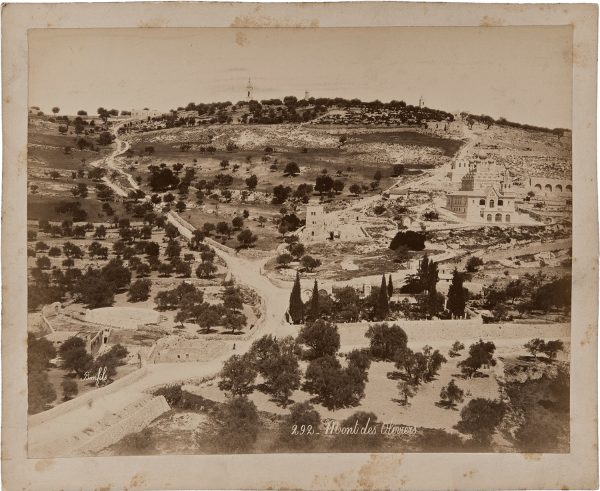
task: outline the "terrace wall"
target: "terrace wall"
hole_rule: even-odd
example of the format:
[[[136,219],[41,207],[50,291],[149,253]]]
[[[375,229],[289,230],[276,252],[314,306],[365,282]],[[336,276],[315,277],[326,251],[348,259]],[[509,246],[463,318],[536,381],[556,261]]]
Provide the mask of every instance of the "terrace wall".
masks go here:
[[[121,378],[116,380],[110,384],[90,391],[66,402],[62,403],[51,409],[28,417],[28,427],[30,428],[46,422],[52,419],[65,414],[75,409],[90,403],[95,399],[117,392],[125,386],[129,385],[145,376],[147,372],[147,367],[143,367]]]
[[[113,444],[129,434],[141,431],[153,421],[164,413],[171,410],[163,395],[153,398],[128,417],[126,417],[91,439],[87,441],[76,450],[76,454],[82,453],[87,454],[96,452]]]
[[[483,324],[480,319],[452,320],[393,321],[389,321],[388,324],[397,324],[406,332],[410,345],[417,346],[427,344],[450,345],[457,340],[461,341],[474,342],[480,339],[496,342],[503,339],[519,339],[526,340],[538,337],[546,339],[570,339],[570,324],[566,323],[546,324],[521,324],[515,323]],[[365,323],[337,323],[342,345],[347,349],[368,346],[369,340],[364,336],[369,326],[374,323],[364,322]]]

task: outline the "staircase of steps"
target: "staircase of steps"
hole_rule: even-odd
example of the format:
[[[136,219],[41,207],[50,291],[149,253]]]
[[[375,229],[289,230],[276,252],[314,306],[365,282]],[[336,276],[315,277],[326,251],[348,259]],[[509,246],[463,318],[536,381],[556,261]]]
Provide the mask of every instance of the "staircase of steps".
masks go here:
[[[30,448],[30,456],[45,455],[55,455],[56,449],[60,449],[60,456],[72,455],[72,452],[111,427],[130,415],[146,406],[153,396],[149,394],[140,394],[140,397],[117,412],[106,412],[94,425],[86,427],[85,429],[71,433],[68,427],[64,428],[65,434],[58,439],[54,439],[45,445]]]

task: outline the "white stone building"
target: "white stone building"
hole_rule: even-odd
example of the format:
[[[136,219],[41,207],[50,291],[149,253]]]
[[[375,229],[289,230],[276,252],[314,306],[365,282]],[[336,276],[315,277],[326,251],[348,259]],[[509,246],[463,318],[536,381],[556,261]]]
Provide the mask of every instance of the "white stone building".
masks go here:
[[[306,241],[343,240],[349,241],[354,240],[360,240],[368,237],[362,226],[360,213],[356,212],[346,217],[341,217],[336,213],[326,213],[322,204],[308,204],[306,211],[306,223],[299,233],[302,239]]]
[[[492,163],[487,160],[487,155],[483,153],[477,153],[469,157],[469,161],[465,158],[454,160],[451,165],[451,182],[460,188],[463,179],[468,173],[473,172],[478,168],[481,170],[486,167],[492,172],[500,172],[501,170],[500,166]]]
[[[476,165],[463,176],[460,190],[447,195],[446,208],[459,217],[471,223],[479,223],[509,224],[529,222],[528,218],[519,214],[516,209],[517,196],[512,190],[512,181],[507,170],[496,164],[489,162],[481,162]]]
[[[158,110],[143,108],[145,109],[132,109],[131,111],[131,115],[133,118],[142,119],[146,120],[149,116],[151,118],[160,116],[164,113]]]

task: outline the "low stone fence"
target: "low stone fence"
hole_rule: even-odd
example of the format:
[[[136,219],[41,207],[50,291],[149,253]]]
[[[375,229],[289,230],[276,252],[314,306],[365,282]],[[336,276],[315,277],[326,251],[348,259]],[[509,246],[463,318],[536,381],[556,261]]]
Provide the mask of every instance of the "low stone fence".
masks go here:
[[[399,326],[406,332],[409,344],[445,344],[450,345],[455,341],[474,341],[481,339],[495,342],[504,339],[531,339],[537,337],[548,339],[568,339],[570,335],[570,324],[566,323],[548,324],[519,324],[515,323],[483,324],[481,320],[477,319],[428,320],[412,321],[387,321],[389,325],[395,324]],[[337,324],[341,340],[342,347],[355,347],[368,346],[369,342],[365,335],[370,325],[376,322],[359,322],[357,323],[341,323]]]
[[[195,229],[195,227],[194,227],[182,218],[176,213],[172,211],[169,211],[166,215],[167,219],[171,221],[171,222],[175,222],[175,225],[178,225],[186,229],[190,232],[190,235]]]
[[[235,249],[225,245],[207,236],[204,240],[205,243],[228,254],[235,255],[239,252]],[[178,214],[175,212],[171,211],[167,214],[181,226],[192,232],[197,228],[184,219]],[[244,251],[244,255],[257,258],[268,257],[273,254],[269,251],[266,251],[254,249],[248,249]]]
[[[67,413],[75,409],[85,405],[100,397],[116,392],[126,386],[142,378],[147,372],[147,367],[143,367],[115,381],[108,385],[91,390],[75,398],[60,404],[53,408],[48,410],[28,417],[28,427],[30,428],[46,422],[52,419]]]
[[[244,249],[242,254],[240,254],[244,257],[257,258],[263,258],[274,257],[274,252],[272,251],[267,251],[260,249]]]
[[[117,442],[125,436],[129,434],[138,432],[144,429],[155,419],[171,409],[163,396],[158,396],[153,398],[146,404],[131,414],[84,443],[74,453],[78,455],[82,454],[92,454]]]
[[[215,240],[208,237],[204,240],[205,243],[228,254],[236,255],[236,251],[233,249],[220,243]]]

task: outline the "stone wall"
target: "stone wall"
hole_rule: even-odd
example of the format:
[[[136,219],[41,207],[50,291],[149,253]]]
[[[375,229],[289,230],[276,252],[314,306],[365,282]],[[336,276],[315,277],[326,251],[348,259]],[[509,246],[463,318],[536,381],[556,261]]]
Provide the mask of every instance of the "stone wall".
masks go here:
[[[483,324],[479,318],[472,319],[405,321],[388,321],[388,325],[397,324],[406,332],[410,347],[417,347],[427,344],[446,345],[450,346],[455,340],[473,342],[479,339],[488,340],[496,342],[503,339],[519,339],[526,340],[538,337],[546,339],[570,339],[570,325],[566,323],[546,324],[519,324],[515,323]],[[342,345],[347,349],[368,346],[369,340],[364,336],[371,322],[360,322],[358,323],[337,323]]]
[[[160,323],[160,314],[154,310],[134,307],[105,307],[86,311],[85,321],[90,323],[110,326],[125,329],[137,329],[139,325],[154,324]]]
[[[141,431],[146,427],[155,419],[171,409],[163,396],[159,396],[153,398],[144,405],[130,415],[126,417],[91,439],[87,441],[73,452],[77,455],[84,454],[92,454],[117,442],[125,436],[129,434]]]
[[[110,384],[87,392],[66,402],[62,403],[55,407],[46,411],[32,415],[28,417],[28,428],[36,426],[66,413],[87,404],[97,398],[105,396],[119,390],[124,386],[128,385],[142,378],[147,372],[147,367],[143,367],[115,381]]]

